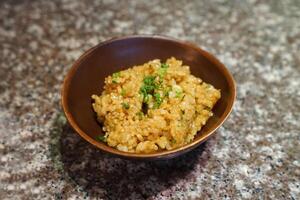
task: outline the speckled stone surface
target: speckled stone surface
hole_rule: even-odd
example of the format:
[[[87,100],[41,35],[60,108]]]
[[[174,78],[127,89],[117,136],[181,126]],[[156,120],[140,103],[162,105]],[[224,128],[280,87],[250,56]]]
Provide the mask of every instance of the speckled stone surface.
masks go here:
[[[227,1],[218,0],[192,1],[119,1],[115,0],[83,1],[64,0],[48,1],[2,0],[0,6],[0,199],[181,199],[300,199],[300,11],[300,0],[264,1],[255,0],[243,1],[239,0]],[[102,153],[81,139],[67,124],[60,107],[60,87],[64,76],[76,58],[82,53],[99,42],[114,36],[128,35],[135,33],[151,33],[167,35],[193,42],[214,54],[227,66],[234,76],[237,83],[237,100],[233,111],[226,123],[218,130],[216,135],[196,150],[174,160],[162,162],[135,162],[111,157]]]

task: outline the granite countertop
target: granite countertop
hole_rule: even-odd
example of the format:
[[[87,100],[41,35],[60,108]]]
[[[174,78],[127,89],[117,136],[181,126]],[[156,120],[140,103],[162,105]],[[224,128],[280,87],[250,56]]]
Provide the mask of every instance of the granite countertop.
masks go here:
[[[270,0],[228,1],[219,0],[189,1],[119,1],[115,0],[89,1],[57,0],[53,1],[21,0],[0,1],[0,164],[0,199],[182,199],[300,199],[300,22],[300,0],[274,1]],[[211,139],[194,151],[173,160],[156,162],[140,162],[125,160],[105,155],[79,137],[66,122],[60,106],[60,89],[64,76],[74,61],[82,53],[99,42],[112,37],[137,33],[142,34],[162,34],[193,42],[217,56],[231,71],[237,83],[237,99],[232,113],[226,122]]]

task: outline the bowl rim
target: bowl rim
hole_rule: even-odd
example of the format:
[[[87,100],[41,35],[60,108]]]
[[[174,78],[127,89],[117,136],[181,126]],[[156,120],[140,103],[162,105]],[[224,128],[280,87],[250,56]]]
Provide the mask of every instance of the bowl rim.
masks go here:
[[[141,159],[150,159],[171,158],[183,153],[188,151],[196,147],[207,140],[208,138],[212,136],[217,129],[223,124],[228,117],[232,110],[236,97],[236,84],[234,79],[232,75],[224,64],[220,62],[217,58],[210,53],[202,49],[195,44],[188,41],[184,41],[173,38],[168,36],[156,35],[131,35],[127,36],[115,37],[99,43],[86,51],[74,62],[64,78],[61,89],[61,103],[63,110],[68,122],[75,131],[84,139],[101,150],[110,154],[126,158]],[[135,38],[146,39],[157,39],[174,42],[188,47],[194,49],[202,55],[219,68],[222,72],[228,81],[229,87],[232,91],[233,95],[230,96],[229,103],[225,110],[221,116],[219,121],[212,125],[212,129],[205,134],[196,139],[189,143],[181,147],[170,150],[166,150],[158,152],[150,153],[133,153],[120,151],[101,142],[96,141],[95,139],[91,137],[82,130],[79,127],[75,121],[70,111],[69,107],[67,103],[68,92],[71,80],[82,62],[96,49],[106,44],[122,40],[131,39],[137,39]]]

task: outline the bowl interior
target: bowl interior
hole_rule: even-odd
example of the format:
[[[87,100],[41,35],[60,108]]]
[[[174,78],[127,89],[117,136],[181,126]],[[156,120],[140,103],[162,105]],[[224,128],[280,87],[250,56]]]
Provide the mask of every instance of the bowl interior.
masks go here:
[[[171,39],[156,37],[128,37],[130,38],[117,39],[103,43],[93,48],[87,52],[74,64],[65,81],[63,91],[63,106],[71,125],[87,139],[94,144],[98,142],[97,146],[112,153],[119,151],[109,147],[93,139],[100,134],[104,134],[100,126],[97,122],[91,105],[92,103],[91,94],[101,94],[104,83],[104,78],[117,71],[122,70],[135,65],[142,64],[153,59],[160,59],[163,61],[172,56],[183,61],[182,63],[190,66],[192,74],[211,84],[216,88],[221,89],[221,98],[215,106],[213,110],[214,116],[209,119],[207,123],[197,135],[195,141],[204,138],[217,128],[227,116],[231,109],[235,94],[233,81],[230,75],[224,66],[211,55],[190,44],[176,41]]]

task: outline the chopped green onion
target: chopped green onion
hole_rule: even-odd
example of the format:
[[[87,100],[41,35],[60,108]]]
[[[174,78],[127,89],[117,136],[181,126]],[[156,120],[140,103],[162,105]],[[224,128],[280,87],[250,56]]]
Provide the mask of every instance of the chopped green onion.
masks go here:
[[[142,110],[144,114],[147,114],[148,107],[148,103],[151,101],[152,104],[152,99],[154,100],[154,104],[152,108],[158,108],[162,104],[163,100],[164,97],[168,96],[170,89],[169,89],[163,93],[164,95],[160,96],[162,95],[156,91],[159,90],[163,90],[163,78],[165,75],[169,66],[168,64],[164,63],[162,63],[160,68],[158,69],[156,74],[154,75],[148,75],[144,77],[142,86],[140,88],[140,94],[142,94],[143,98]]]
[[[128,109],[130,108],[128,107],[130,107],[128,103],[124,102],[122,104],[123,108]]]
[[[157,77],[153,76],[149,75],[150,76],[146,76],[143,80],[143,84],[140,89],[140,92],[143,96],[143,102],[147,102],[149,98],[148,95],[152,95],[154,92],[154,90],[158,88],[158,86],[155,82],[155,78]]]
[[[122,87],[121,94],[123,96],[127,95],[126,94],[126,90],[123,88]]]
[[[182,96],[181,95],[184,93],[181,91],[176,91],[176,96],[174,97],[178,98]]]
[[[162,99],[159,93],[155,93],[154,96],[155,101],[154,106],[154,108],[159,108],[160,104],[161,106],[162,100]]]
[[[105,136],[103,135],[98,135],[97,137],[96,135],[96,140],[103,142],[106,142],[107,140]]]
[[[181,99],[181,101],[184,99],[185,95],[186,94],[184,94]]]
[[[172,89],[169,87],[165,89],[164,92],[164,97],[169,97],[169,94]]]
[[[143,79],[143,83],[147,85],[153,85],[155,80],[155,76],[150,75],[148,76],[147,76]]]
[[[167,68],[159,68],[157,74],[158,72],[159,77],[162,79],[165,75],[167,71]]]
[[[140,121],[144,116],[144,113],[140,111],[140,112],[137,113],[137,115],[139,118]]]
[[[173,137],[170,142],[173,144],[177,143],[176,142],[176,141]]]
[[[117,73],[113,73],[112,76],[112,83],[116,84],[119,82],[117,80],[120,76],[120,72],[115,72]]]
[[[168,64],[164,63],[162,63],[161,66],[161,68],[168,68],[170,66]]]
[[[121,74],[120,72],[116,72],[112,74],[112,78],[115,79],[115,78],[119,78]]]

